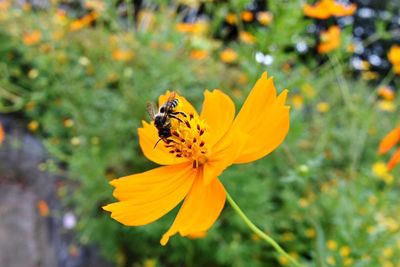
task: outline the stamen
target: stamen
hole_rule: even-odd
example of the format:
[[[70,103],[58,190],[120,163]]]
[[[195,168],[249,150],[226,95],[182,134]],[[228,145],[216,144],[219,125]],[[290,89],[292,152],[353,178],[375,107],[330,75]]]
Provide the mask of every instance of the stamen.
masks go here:
[[[198,168],[206,162],[208,150],[206,142],[203,139],[206,132],[206,127],[205,123],[192,113],[186,115],[183,111],[177,110],[172,114],[177,117],[171,122],[170,127],[171,138],[167,139],[162,139],[169,153],[174,154],[175,157],[180,158],[184,157],[192,161],[193,168]]]

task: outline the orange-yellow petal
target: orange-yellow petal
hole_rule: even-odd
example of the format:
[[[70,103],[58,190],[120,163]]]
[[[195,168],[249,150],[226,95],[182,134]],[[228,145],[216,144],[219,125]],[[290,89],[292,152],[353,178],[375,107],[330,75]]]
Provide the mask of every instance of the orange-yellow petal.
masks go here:
[[[378,150],[379,154],[384,154],[390,150],[392,148],[398,143],[400,142],[400,127],[398,127],[389,132],[382,140],[380,143],[379,148]]]
[[[199,170],[199,174],[195,181],[182,206],[180,209],[176,218],[169,230],[164,234],[160,242],[160,243],[165,246],[171,236],[179,232],[181,236],[185,236],[196,233],[206,231],[213,225],[221,212],[225,203],[226,196],[225,189],[218,179],[214,179],[209,185],[205,186],[202,180],[202,174]]]
[[[397,164],[400,164],[400,149],[398,149],[393,155],[387,165],[387,167],[389,171],[393,169]]]
[[[171,210],[182,201],[189,191],[197,174],[189,163],[184,164],[160,167],[143,173],[136,174],[113,180],[111,184],[116,187],[114,191],[114,195],[120,202],[113,203],[103,207],[104,210],[112,212],[111,217],[125,225],[132,226],[138,226],[150,223],[161,217]]]
[[[271,152],[282,143],[287,134],[289,127],[289,107],[285,105],[288,90],[284,90],[277,98],[275,88],[272,79],[267,79],[267,75],[265,72],[258,81],[250,93],[237,117],[234,122],[234,127],[239,129],[248,135],[247,141],[241,153],[235,161],[235,163],[245,163],[253,161],[265,156]]]
[[[232,128],[229,133],[222,138],[212,149],[211,153],[203,167],[204,168],[203,179],[206,186],[212,181],[218,177],[222,172],[236,160],[243,150],[248,140],[249,136],[237,129]]]
[[[204,95],[204,99],[203,108],[200,117],[202,119],[204,119],[207,125],[207,130],[208,134],[205,138],[206,143],[211,147],[219,141],[226,133],[230,127],[233,121],[235,114],[235,106],[232,100],[225,94],[219,90],[215,90],[211,92],[205,91]]]
[[[148,159],[158,164],[163,165],[168,165],[179,164],[188,160],[184,158],[178,158],[174,156],[174,154],[169,153],[168,149],[164,145],[164,144],[161,140],[156,147],[153,146],[157,143],[159,139],[158,132],[153,123],[150,124],[144,121],[143,122],[143,127],[138,129],[139,139],[139,143],[143,153]]]
[[[175,93],[175,98],[178,99],[181,104],[181,108],[180,109],[187,114],[193,114],[197,116],[197,112],[195,109],[187,99],[182,96],[178,95],[180,94]],[[159,106],[160,106],[167,102],[172,92],[168,91],[163,95],[160,95],[159,100]]]

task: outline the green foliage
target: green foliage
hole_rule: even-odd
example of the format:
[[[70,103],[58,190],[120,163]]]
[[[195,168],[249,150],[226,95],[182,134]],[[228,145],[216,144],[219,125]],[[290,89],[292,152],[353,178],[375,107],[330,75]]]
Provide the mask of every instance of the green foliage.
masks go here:
[[[68,31],[68,24],[61,23],[54,10],[40,11],[26,11],[10,9],[0,22],[0,107],[2,112],[19,112],[30,122],[38,122],[39,128],[27,126],[41,138],[59,166],[66,165],[69,177],[79,185],[67,200],[78,216],[79,241],[84,244],[94,244],[101,249],[104,255],[121,266],[198,266],[274,266],[288,263],[253,235],[228,206],[205,238],[196,240],[174,237],[166,247],[159,246],[159,239],[172,222],[177,209],[153,224],[135,228],[126,227],[113,220],[100,207],[113,201],[111,188],[107,181],[113,178],[143,171],[155,167],[142,154],[138,144],[137,129],[148,118],[145,112],[146,101],[155,101],[167,89],[177,90],[200,108],[204,89],[219,88],[232,97],[239,108],[257,78],[265,69],[272,76],[279,91],[289,87],[292,107],[290,132],[283,145],[267,157],[254,163],[230,167],[221,177],[223,184],[254,223],[273,237],[287,250],[307,266],[380,266],[387,262],[398,263],[400,259],[399,215],[397,211],[399,181],[380,180],[371,170],[373,164],[380,159],[376,153],[379,140],[394,126],[396,114],[381,110],[373,87],[364,81],[352,79],[344,60],[348,55],[343,46],[328,56],[320,56],[320,60],[300,61],[296,53],[286,51],[300,40],[314,46],[315,40],[304,32],[310,21],[303,18],[299,1],[271,1],[271,11],[275,19],[269,26],[247,28],[255,37],[255,44],[239,42],[229,44],[238,54],[239,60],[233,64],[223,63],[218,57],[225,44],[211,38],[228,11],[240,13],[247,1],[236,1],[219,6],[215,11],[216,17],[206,34],[197,36],[178,32],[175,27],[179,18],[162,4],[158,12],[151,12],[152,25],[134,31],[120,26],[112,7],[107,8],[93,27],[85,27],[77,31]],[[268,67],[256,63],[253,58],[258,50],[272,55],[275,61]],[[32,45],[22,44],[23,35],[34,30],[42,31],[41,41]],[[118,50],[133,51],[133,58],[126,61],[116,60],[112,53]],[[191,59],[193,48],[205,49],[210,54],[202,60]],[[327,248],[328,240],[336,242],[337,248]],[[346,247],[350,248],[350,254],[346,255]],[[393,102],[399,104],[399,96]],[[301,102],[295,102],[296,95]]]

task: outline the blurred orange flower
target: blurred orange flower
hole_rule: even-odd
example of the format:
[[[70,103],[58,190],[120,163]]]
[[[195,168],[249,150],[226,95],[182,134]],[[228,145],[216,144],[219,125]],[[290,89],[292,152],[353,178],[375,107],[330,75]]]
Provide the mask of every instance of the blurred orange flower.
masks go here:
[[[327,19],[331,17],[332,16],[340,17],[345,16],[349,16],[354,14],[356,10],[357,6],[355,4],[347,5],[347,6],[336,2],[333,0],[322,0],[312,5],[313,6],[306,4],[303,6],[303,11],[306,16],[317,19]]]
[[[254,18],[254,16],[252,12],[250,11],[244,11],[242,12],[241,13],[241,19],[246,22],[251,22]]]
[[[225,18],[225,20],[228,24],[233,25],[237,24],[237,17],[235,13],[228,13]]]
[[[340,46],[341,38],[340,34],[341,32],[339,26],[332,26],[326,31],[324,31],[320,33],[320,43],[317,48],[318,52],[318,53],[322,54],[327,53],[334,50]]]
[[[255,85],[235,118],[235,104],[229,97],[219,90],[205,91],[202,113],[198,114],[191,104],[182,96],[174,95],[178,102],[177,111],[179,120],[171,121],[171,136],[161,142],[158,146],[154,147],[160,138],[153,122],[149,123],[143,121],[143,127],[138,129],[139,143],[144,154],[147,158],[158,164],[165,165],[146,172],[136,174],[113,180],[111,184],[115,187],[113,195],[120,201],[103,207],[107,211],[111,211],[111,217],[123,224],[130,226],[138,226],[148,224],[160,218],[173,209],[183,200],[183,203],[171,227],[162,237],[161,244],[165,245],[170,237],[178,233],[182,236],[197,235],[201,232],[206,232],[216,221],[224,206],[226,198],[226,193],[224,187],[218,178],[227,167],[231,165],[251,162],[259,159],[270,153],[282,143],[287,134],[289,127],[289,107],[285,105],[287,90],[278,95],[272,80],[265,72]],[[163,105],[172,94],[168,92],[159,97],[159,105]]]
[[[40,200],[37,202],[37,206],[40,216],[44,217],[48,216],[50,212],[49,209],[48,205],[45,200]]]
[[[249,32],[245,31],[241,31],[239,35],[240,40],[244,42],[245,43],[250,44],[254,44],[256,40],[255,36],[253,35]]]
[[[190,58],[194,60],[202,60],[206,58],[209,54],[207,50],[197,49],[193,50],[192,50],[190,54]]]
[[[112,56],[113,59],[117,61],[129,61],[133,59],[134,55],[135,54],[131,51],[127,50],[116,49],[118,50],[113,51]]]
[[[379,96],[385,100],[391,101],[394,100],[395,94],[393,89],[387,86],[382,86],[378,88],[377,92],[378,96]]]
[[[379,146],[378,153],[381,155],[385,154],[392,149],[395,145],[400,143],[400,127],[397,127],[388,133],[382,140]],[[400,163],[400,147],[392,156],[387,165],[387,167],[389,171],[393,169],[396,165]]]
[[[22,40],[24,44],[30,46],[36,44],[41,40],[41,36],[42,36],[41,32],[37,30],[30,32],[24,34]]]
[[[270,12],[266,11],[262,11],[264,12],[258,12],[256,15],[256,17],[259,23],[266,26],[267,25],[269,25],[273,20],[273,16]]]
[[[220,58],[223,62],[228,63],[233,63],[237,60],[238,56],[236,52],[231,48],[227,48],[220,53]]]
[[[399,74],[400,74],[400,46],[398,45],[393,45],[389,51],[387,55],[387,56],[389,60],[392,64],[393,65],[393,69],[394,73]]]
[[[4,142],[5,134],[2,124],[0,122],[0,144],[2,144]]]
[[[70,25],[70,31],[76,31],[83,28],[88,26],[98,18],[99,16],[97,12],[93,11],[94,12],[91,12],[79,19],[72,21]]]
[[[199,22],[191,23],[178,23],[176,26],[176,30],[179,32],[185,33],[189,33],[195,35],[201,35],[207,32],[208,28],[208,23],[204,21],[197,21]]]

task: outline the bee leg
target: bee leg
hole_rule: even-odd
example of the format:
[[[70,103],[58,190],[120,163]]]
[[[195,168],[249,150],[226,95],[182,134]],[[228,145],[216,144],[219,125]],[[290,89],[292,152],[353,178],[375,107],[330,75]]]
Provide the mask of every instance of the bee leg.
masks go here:
[[[169,117],[173,118],[177,120],[178,120],[178,121],[183,123],[183,121],[179,118],[173,115],[169,115]],[[171,114],[173,114],[172,112]]]
[[[179,111],[175,112],[173,112],[170,114],[175,115],[179,115],[179,114],[186,118],[187,117],[186,113]]]
[[[161,137],[156,143],[153,148],[154,150],[158,144],[161,140],[163,140]]]

